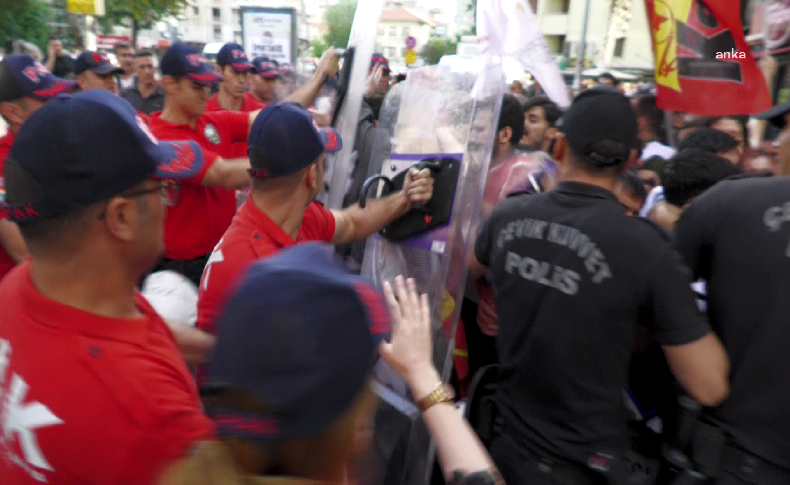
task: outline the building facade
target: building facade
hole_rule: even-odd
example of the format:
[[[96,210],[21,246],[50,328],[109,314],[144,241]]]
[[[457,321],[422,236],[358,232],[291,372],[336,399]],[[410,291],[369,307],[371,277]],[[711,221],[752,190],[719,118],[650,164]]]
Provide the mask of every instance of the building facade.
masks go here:
[[[585,46],[585,60],[588,65],[606,69],[630,69],[651,71],[654,67],[654,60],[649,26],[644,2],[640,0],[589,0],[590,4]],[[560,54],[571,59],[576,59],[581,37],[586,0],[537,0],[536,13],[543,34],[553,54]]]
[[[384,55],[394,67],[405,65],[404,57],[406,50],[406,39],[413,36],[416,41],[415,50],[419,51],[428,41],[433,34],[436,26],[435,22],[411,9],[403,7],[398,7],[384,11],[379,21],[376,42],[376,50]]]

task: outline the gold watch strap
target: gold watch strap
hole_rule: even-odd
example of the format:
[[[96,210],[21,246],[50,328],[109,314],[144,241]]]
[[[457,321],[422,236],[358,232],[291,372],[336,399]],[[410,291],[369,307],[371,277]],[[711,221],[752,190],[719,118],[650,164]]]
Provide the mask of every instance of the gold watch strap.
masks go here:
[[[418,400],[417,404],[421,411],[424,412],[435,404],[446,402],[453,403],[455,395],[453,389],[447,384],[443,382],[439,382],[433,390],[424,397]]]

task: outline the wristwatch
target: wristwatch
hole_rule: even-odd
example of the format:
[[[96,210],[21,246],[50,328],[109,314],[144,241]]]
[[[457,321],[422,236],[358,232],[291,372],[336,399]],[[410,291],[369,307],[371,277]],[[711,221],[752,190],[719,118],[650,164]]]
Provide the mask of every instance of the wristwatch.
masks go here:
[[[446,383],[440,381],[433,390],[424,397],[418,400],[417,404],[421,411],[424,412],[435,404],[448,402],[449,403],[454,402],[455,394],[452,388]]]

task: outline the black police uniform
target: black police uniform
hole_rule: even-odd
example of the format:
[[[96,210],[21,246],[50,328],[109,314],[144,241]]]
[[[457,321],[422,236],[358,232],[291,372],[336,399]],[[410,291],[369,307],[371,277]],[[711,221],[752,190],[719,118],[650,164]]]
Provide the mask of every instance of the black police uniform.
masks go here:
[[[503,422],[503,430],[489,448],[507,483],[564,483],[597,483],[587,465],[597,453],[618,455],[627,448],[626,413],[623,400],[636,323],[648,325],[661,345],[679,345],[693,342],[710,332],[707,323],[698,312],[688,279],[665,233],[648,221],[629,217],[610,190],[565,180],[550,193],[509,198],[498,206],[484,225],[475,245],[475,257],[492,272],[499,323],[498,350],[503,377],[494,397]]]
[[[719,336],[731,359],[731,394],[718,408],[706,410],[705,414],[718,422],[730,437],[724,455],[728,478],[721,483],[790,484],[790,177],[724,180],[695,200],[683,213],[675,227],[676,245],[695,276],[707,281],[708,313],[712,328]]]

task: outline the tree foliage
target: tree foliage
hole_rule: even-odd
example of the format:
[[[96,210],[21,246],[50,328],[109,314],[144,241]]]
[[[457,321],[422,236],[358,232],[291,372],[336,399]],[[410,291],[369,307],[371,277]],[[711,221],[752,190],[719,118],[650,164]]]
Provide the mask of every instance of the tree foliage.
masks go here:
[[[21,39],[34,44],[45,53],[49,32],[49,22],[52,14],[50,8],[41,0],[17,0],[6,2],[0,2],[4,6],[8,2],[8,8],[0,8],[0,46],[10,53],[14,40]]]
[[[323,40],[323,45],[340,48],[347,48],[357,4],[357,0],[341,0],[340,2],[327,8],[325,14],[325,22],[327,26],[327,31]]]
[[[136,45],[138,30],[150,28],[157,22],[168,16],[177,16],[189,4],[189,0],[105,0],[106,16],[99,21],[106,30],[111,31],[113,26],[122,24],[127,20],[131,22],[133,45]]]
[[[450,55],[455,54],[457,45],[456,42],[443,38],[433,37],[423,47],[420,53],[426,64],[431,65],[438,64],[441,58],[445,55]]]

